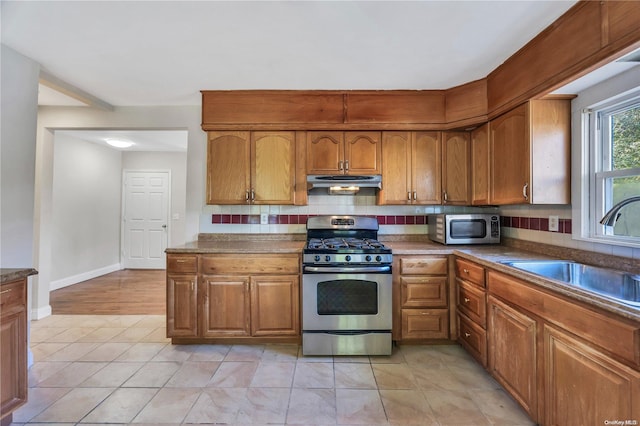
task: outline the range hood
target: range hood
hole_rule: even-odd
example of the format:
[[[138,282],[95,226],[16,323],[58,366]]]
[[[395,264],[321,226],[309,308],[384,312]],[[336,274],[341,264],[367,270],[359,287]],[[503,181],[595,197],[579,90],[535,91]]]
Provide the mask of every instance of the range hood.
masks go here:
[[[326,188],[329,194],[334,195],[351,195],[355,194],[362,188],[372,188],[381,189],[381,175],[307,175],[308,189],[321,188]]]

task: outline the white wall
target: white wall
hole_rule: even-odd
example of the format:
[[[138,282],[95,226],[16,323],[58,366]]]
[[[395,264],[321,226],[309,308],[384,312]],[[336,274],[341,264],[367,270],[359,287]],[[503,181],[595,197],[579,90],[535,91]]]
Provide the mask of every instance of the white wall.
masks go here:
[[[126,151],[122,153],[122,166],[123,170],[154,170],[158,171],[171,170],[171,197],[169,235],[169,246],[183,245],[186,241],[185,237],[186,192],[187,170],[186,171],[187,157],[187,152],[130,152]]]
[[[83,277],[101,275],[104,270],[112,271],[120,269],[120,229],[122,174],[122,155],[119,151],[88,142],[66,135],[56,134],[54,139],[53,162],[51,258],[51,271],[50,275],[52,283],[51,290],[62,287],[68,282],[74,283],[87,278]]]
[[[0,266],[4,268],[13,267],[23,268],[34,266],[33,244],[34,228],[34,194],[38,81],[40,68],[37,63],[2,44],[1,49],[1,87],[0,184]]]

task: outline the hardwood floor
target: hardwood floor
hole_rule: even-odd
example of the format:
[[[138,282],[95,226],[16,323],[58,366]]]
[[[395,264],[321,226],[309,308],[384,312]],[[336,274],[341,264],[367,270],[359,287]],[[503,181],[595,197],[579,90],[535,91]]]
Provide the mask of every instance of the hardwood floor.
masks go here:
[[[140,315],[165,315],[166,297],[165,270],[121,270],[80,283],[56,290],[50,293],[50,302],[53,314],[57,314]]]

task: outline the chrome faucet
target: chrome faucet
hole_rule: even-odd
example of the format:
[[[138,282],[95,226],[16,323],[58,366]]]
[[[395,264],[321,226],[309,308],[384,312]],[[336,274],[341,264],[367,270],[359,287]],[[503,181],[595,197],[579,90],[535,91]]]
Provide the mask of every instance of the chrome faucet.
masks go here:
[[[640,201],[640,196],[634,196],[623,200],[618,203],[611,208],[600,221],[600,223],[606,226],[614,226],[616,222],[620,215],[619,210],[620,212],[621,208],[631,203]]]

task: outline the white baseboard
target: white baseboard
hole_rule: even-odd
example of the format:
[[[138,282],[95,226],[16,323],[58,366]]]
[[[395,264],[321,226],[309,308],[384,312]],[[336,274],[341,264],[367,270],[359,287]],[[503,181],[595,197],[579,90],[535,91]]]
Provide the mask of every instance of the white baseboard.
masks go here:
[[[112,265],[79,274],[54,281],[50,282],[49,290],[52,291],[94,278],[113,272],[117,271],[122,269],[121,264],[117,263]]]
[[[32,309],[31,314],[31,320],[39,320],[49,316],[52,314],[52,309],[50,305],[46,305],[48,306],[37,308],[39,309]]]

